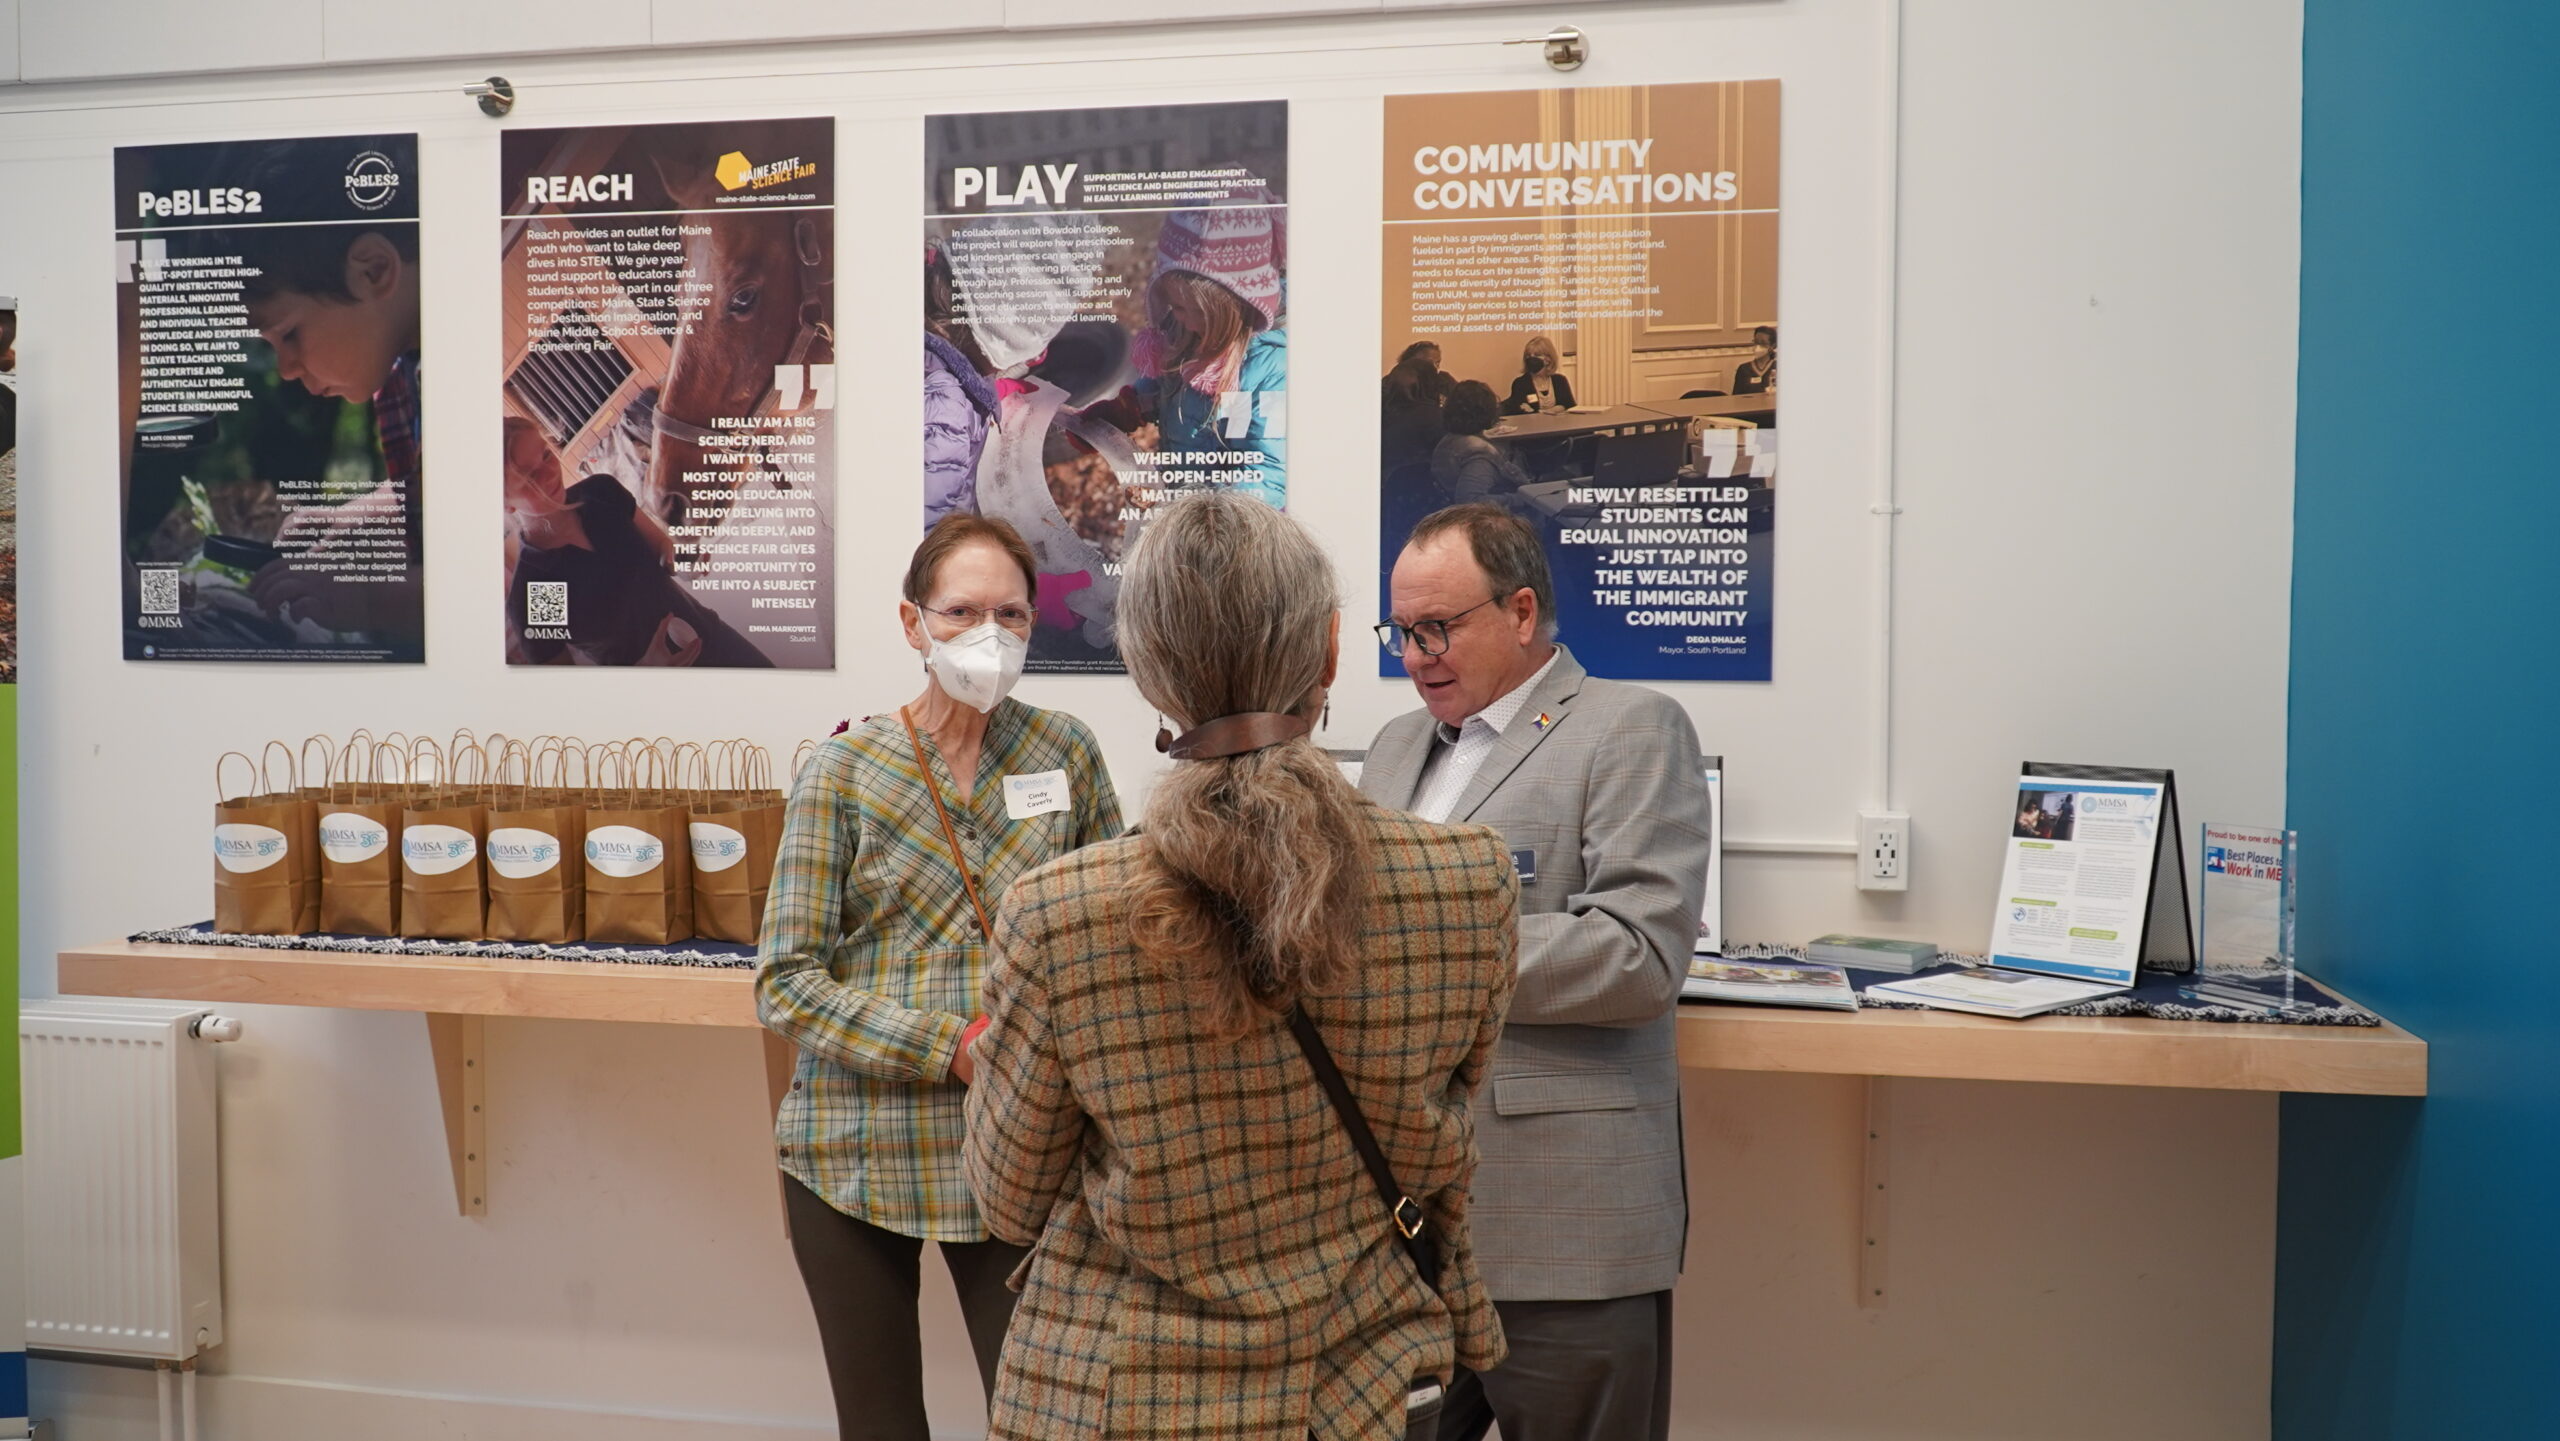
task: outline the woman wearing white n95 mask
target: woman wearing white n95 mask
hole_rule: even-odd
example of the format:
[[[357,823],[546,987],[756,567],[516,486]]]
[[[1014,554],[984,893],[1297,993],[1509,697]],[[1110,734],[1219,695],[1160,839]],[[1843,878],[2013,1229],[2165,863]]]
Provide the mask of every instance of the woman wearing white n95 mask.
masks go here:
[[[958,513],[939,520],[916,551],[905,578],[900,622],[927,675],[922,694],[905,706],[852,725],[822,745],[795,780],[761,939],[757,993],[761,1021],[799,1048],[795,1077],[777,1116],[777,1158],[786,1175],[791,1238],[816,1313],[845,1441],[926,1441],[917,1305],[921,1244],[939,1242],[985,1383],[990,1389],[1014,1297],[1004,1284],[1024,1250],[989,1238],[961,1172],[962,1110],[987,963],[986,924],[1018,876],[1122,829],[1118,804],[1094,738],[1080,720],[1010,699],[1034,622],[1035,561],[1019,535],[1005,522]]]

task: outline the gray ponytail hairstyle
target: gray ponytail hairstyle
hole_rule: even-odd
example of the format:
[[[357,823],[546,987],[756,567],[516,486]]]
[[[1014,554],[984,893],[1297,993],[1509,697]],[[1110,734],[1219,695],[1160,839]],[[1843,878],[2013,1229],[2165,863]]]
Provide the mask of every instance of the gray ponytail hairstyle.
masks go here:
[[[1142,953],[1188,960],[1212,1034],[1231,1038],[1251,1031],[1262,1015],[1286,1012],[1302,994],[1338,990],[1360,971],[1368,870],[1366,804],[1310,739],[1301,738],[1238,757],[1175,763],[1148,800],[1141,834],[1148,858],[1131,892],[1134,939]],[[1246,711],[1310,715],[1320,703],[1339,588],[1329,559],[1301,525],[1261,501],[1224,491],[1177,500],[1150,515],[1125,573],[1118,603],[1118,643],[1133,681],[1151,703],[1186,727]]]

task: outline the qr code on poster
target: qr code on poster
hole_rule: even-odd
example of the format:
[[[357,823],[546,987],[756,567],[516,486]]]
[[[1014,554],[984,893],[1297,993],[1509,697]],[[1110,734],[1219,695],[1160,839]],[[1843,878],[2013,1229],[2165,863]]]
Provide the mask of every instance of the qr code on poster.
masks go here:
[[[174,567],[140,569],[140,614],[155,616],[177,616],[181,609],[180,571]]]
[[[526,623],[531,626],[564,627],[569,624],[568,581],[528,581],[526,587]]]

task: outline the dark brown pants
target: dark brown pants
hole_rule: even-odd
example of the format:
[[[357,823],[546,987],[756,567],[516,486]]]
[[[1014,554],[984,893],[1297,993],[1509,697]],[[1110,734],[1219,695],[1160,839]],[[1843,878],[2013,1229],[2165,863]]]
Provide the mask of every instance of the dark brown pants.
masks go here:
[[[812,1301],[838,1414],[841,1441],[928,1441],[931,1435],[923,1399],[921,1340],[917,1309],[922,1242],[843,1214],[791,1177],[785,1186],[793,1249]],[[999,1241],[938,1244],[953,1281],[985,1390],[992,1395],[1001,1348],[1016,1298],[1004,1282],[1027,1250]]]

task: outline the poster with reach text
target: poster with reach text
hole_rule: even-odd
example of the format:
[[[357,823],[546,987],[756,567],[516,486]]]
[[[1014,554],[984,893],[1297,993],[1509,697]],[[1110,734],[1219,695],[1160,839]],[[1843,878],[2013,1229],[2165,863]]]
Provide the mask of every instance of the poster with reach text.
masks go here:
[[[114,167],[123,650],[128,660],[423,662],[423,595],[419,186],[414,134],[118,147]]]
[[[838,397],[834,329],[834,121],[815,118],[507,131],[502,138],[504,596],[507,658],[513,664],[825,669],[834,666],[834,421]]]
[[[1283,507],[1287,498],[1287,106],[1283,101],[928,116],[924,272],[923,525],[955,512],[1006,519],[1033,549],[1040,575],[1029,671],[1120,671],[1113,631],[1120,568],[1151,507],[1189,492],[1231,488]]]
[[[1531,523],[1543,539],[1554,575],[1560,636],[1594,674],[1624,679],[1765,681],[1771,677],[1774,517],[1778,478],[1779,82],[1759,81],[1399,96],[1385,99],[1381,449],[1381,574],[1388,573],[1416,521],[1453,503],[1495,504]],[[1380,674],[1402,675],[1403,662],[1380,651]]]

